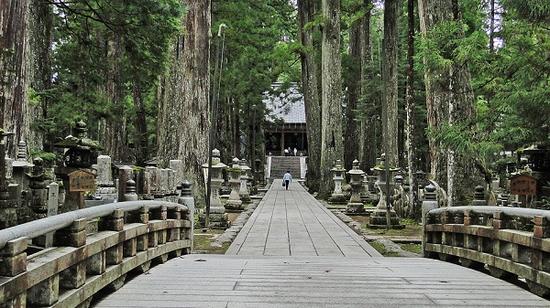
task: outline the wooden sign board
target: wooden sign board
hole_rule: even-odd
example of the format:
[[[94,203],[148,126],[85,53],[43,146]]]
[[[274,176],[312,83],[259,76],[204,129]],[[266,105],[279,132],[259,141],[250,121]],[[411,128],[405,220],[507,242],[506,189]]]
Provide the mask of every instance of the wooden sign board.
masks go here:
[[[96,187],[95,179],[95,175],[93,173],[83,170],[78,170],[68,174],[69,178],[69,192],[85,192],[94,191]]]
[[[528,196],[532,196],[536,195],[537,191],[537,180],[533,177],[529,175],[518,175],[510,178],[510,189],[512,194],[519,195]]]

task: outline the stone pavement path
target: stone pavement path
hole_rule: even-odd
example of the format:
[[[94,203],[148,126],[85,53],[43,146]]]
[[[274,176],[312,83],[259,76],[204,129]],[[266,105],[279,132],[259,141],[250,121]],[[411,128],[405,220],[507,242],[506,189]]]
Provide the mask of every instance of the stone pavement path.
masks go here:
[[[288,192],[283,188],[281,180],[275,180],[255,211],[249,219],[226,253],[230,255],[257,256],[326,256],[363,257],[381,257],[381,255],[358,235],[328,210],[299,184],[291,183]]]
[[[186,255],[154,267],[147,273],[136,277],[119,290],[100,301],[96,306],[104,308],[121,307],[342,307],[426,307],[430,306],[447,307],[526,307],[530,306],[549,307],[549,302],[513,285],[480,272],[449,263],[431,259],[415,258],[384,258],[297,184],[293,184],[290,191],[283,191],[280,181],[276,181],[225,255]]]

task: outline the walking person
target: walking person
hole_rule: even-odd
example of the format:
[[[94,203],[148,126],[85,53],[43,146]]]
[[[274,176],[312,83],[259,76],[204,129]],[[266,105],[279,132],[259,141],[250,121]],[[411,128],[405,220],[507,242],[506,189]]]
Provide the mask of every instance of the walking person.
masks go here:
[[[283,177],[283,186],[285,186],[285,189],[288,190],[289,185],[292,181],[292,177],[290,173],[291,172],[287,170]]]

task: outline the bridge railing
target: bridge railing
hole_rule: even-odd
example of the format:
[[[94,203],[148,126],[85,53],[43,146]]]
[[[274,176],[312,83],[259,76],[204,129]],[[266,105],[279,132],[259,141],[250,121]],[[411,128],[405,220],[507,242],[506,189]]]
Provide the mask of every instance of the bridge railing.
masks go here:
[[[459,263],[465,266],[482,270],[486,269],[495,277],[505,279],[524,279],[532,292],[541,296],[548,296],[550,288],[550,211],[521,208],[513,208],[493,206],[462,206],[431,209],[425,215],[423,248],[425,257],[438,257],[442,260]]]
[[[87,208],[34,221],[0,231],[0,306],[14,307],[37,306],[76,307],[86,307],[91,301],[94,294],[105,288],[115,290],[123,286],[127,273],[132,271],[138,273],[148,271],[152,261],[164,263],[170,257],[179,256],[183,253],[188,253],[191,248],[192,230],[192,214],[186,205],[160,201],[128,201]],[[50,245],[42,245],[50,240]]]

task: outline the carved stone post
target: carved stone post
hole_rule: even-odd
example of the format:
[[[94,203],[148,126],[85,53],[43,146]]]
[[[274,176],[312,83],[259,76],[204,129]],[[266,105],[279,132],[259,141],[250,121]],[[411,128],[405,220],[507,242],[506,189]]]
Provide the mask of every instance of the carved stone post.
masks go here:
[[[232,189],[227,202],[225,206],[227,210],[240,211],[243,209],[242,202],[240,199],[239,191],[241,182],[240,179],[241,173],[241,169],[239,165],[239,159],[235,157],[233,160],[233,165],[228,170],[230,177],[229,183]]]
[[[347,205],[347,213],[360,213],[364,212],[364,207],[360,197],[362,185],[362,177],[365,173],[359,167],[359,161],[354,159],[353,164],[353,168],[348,173],[350,176],[350,182],[352,193],[349,201]]]
[[[189,239],[191,242],[190,249],[185,253],[190,253],[193,246],[194,230],[194,224],[195,202],[192,193],[192,185],[189,181],[184,181],[181,185],[181,194],[178,200],[178,203],[187,206],[188,210],[185,214],[187,219],[189,220],[191,225],[189,229],[182,229],[181,239]],[[219,223],[219,221],[215,222],[211,220],[211,223]]]
[[[430,210],[438,208],[438,203],[436,193],[436,187],[431,183],[425,187],[424,198],[422,205],[422,227],[423,231],[422,244],[423,257],[429,257],[429,253],[427,253],[425,249],[425,245],[428,241],[430,236],[426,231],[426,225],[429,224],[429,220],[428,213]]]
[[[95,196],[107,202],[114,202],[117,198],[117,190],[115,185],[113,181],[111,161],[111,157],[105,155],[101,155],[97,157],[97,176],[96,180],[97,186]]]

